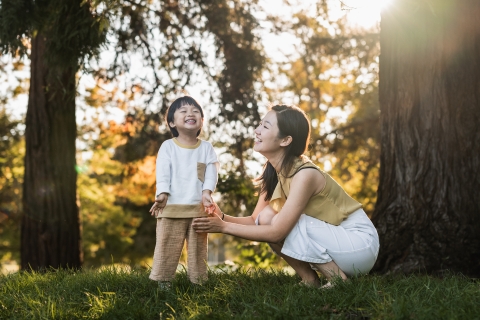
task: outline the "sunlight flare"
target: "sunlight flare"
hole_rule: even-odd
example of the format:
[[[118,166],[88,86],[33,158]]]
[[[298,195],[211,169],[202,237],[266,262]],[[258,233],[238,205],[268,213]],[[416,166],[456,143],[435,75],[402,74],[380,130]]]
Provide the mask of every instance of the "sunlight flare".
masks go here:
[[[392,4],[394,0],[339,0],[341,4],[342,10],[348,11],[347,15],[350,17],[351,21],[362,27],[366,27],[367,28],[375,25],[379,21],[380,17],[380,12],[388,8]]]

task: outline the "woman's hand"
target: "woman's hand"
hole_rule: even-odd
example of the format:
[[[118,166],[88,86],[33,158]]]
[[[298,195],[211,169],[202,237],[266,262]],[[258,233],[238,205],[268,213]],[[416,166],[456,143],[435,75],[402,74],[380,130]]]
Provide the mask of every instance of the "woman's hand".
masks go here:
[[[208,217],[194,219],[192,225],[195,231],[199,233],[223,233],[223,229],[226,223],[220,219],[220,218],[217,214],[213,214]]]

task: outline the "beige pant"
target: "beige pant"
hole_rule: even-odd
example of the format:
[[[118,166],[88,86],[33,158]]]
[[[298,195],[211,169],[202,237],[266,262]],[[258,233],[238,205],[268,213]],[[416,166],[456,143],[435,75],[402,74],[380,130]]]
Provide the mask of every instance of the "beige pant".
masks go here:
[[[196,233],[191,225],[194,218],[158,218],[156,230],[156,243],[151,273],[149,278],[156,281],[171,281],[174,277],[185,240],[187,241],[187,266],[188,276],[191,282],[198,284],[207,279],[207,233]]]

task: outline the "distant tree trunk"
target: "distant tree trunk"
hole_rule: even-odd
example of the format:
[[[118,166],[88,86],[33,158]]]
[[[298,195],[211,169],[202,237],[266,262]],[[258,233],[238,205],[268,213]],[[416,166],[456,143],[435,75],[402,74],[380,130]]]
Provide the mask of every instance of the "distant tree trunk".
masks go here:
[[[31,56],[31,75],[25,137],[26,143],[25,169],[23,199],[24,215],[22,219],[21,236],[21,268],[39,270],[51,267],[55,268],[64,267],[77,268],[82,265],[82,257],[80,236],[79,210],[76,201],[75,141],[76,137],[75,102],[75,70],[71,69],[66,70],[47,66],[45,57],[46,41],[40,34],[32,39]]]
[[[374,269],[379,272],[398,272],[409,273],[417,270],[436,273],[446,269],[470,275],[480,275],[480,21],[480,1],[459,0],[415,1],[403,0],[382,12],[381,33],[380,80],[379,84],[381,116],[381,165],[377,204],[372,219],[379,232],[381,244],[380,254]]]

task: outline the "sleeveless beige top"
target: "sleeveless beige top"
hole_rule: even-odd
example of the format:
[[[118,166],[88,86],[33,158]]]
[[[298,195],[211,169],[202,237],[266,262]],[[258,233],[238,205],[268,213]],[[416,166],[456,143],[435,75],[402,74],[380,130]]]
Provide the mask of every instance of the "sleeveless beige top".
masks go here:
[[[334,225],[338,225],[352,213],[363,206],[352,198],[351,198],[337,182],[329,175],[317,166],[306,156],[302,156],[296,160],[288,176],[278,174],[278,182],[270,201],[270,206],[279,213],[289,195],[291,181],[297,172],[305,168],[313,168],[319,171],[324,177],[326,181],[324,189],[319,193],[311,197],[304,211],[305,214]]]

